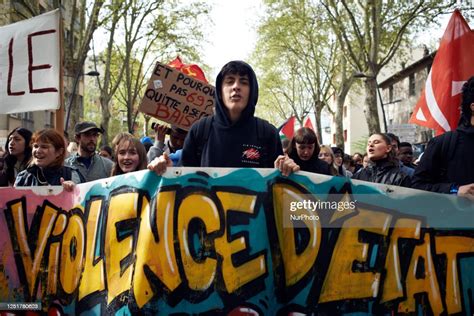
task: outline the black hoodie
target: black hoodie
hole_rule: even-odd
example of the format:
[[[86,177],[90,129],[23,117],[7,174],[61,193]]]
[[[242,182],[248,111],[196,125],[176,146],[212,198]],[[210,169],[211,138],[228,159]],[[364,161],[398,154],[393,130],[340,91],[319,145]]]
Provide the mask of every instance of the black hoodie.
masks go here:
[[[241,61],[233,61],[228,64],[233,63],[246,67],[249,78],[250,93],[247,105],[242,112],[238,121],[232,124],[222,98],[222,83],[224,75],[221,70],[216,79],[216,105],[214,117],[202,119],[192,126],[186,138],[183,148],[181,162],[182,166],[207,167],[242,167],[265,168],[273,168],[275,159],[283,153],[278,133],[275,127],[267,122],[254,116],[255,109],[258,99],[258,83],[253,69],[247,64]],[[208,135],[199,135],[198,131],[204,130],[202,125],[211,118],[212,125]],[[199,156],[199,148],[203,138],[208,138],[202,146],[202,154]],[[257,127],[258,123],[263,128]]]

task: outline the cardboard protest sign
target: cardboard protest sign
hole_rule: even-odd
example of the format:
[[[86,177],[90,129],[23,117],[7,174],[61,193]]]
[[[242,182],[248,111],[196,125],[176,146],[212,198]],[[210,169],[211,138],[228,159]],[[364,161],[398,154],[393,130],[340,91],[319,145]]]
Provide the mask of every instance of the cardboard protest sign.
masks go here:
[[[5,114],[43,110],[57,110],[60,105],[60,78],[61,72],[60,67],[61,63],[60,40],[60,13],[59,9],[30,19],[5,26],[0,28],[0,114]]]
[[[392,315],[397,314],[472,315],[474,282],[474,202],[458,197],[303,172],[284,177],[275,169],[171,168],[161,177],[150,171],[141,171],[78,185],[74,192],[60,192],[58,187],[26,188],[0,188],[0,310],[35,309],[38,316],[40,311],[60,315],[172,315],[193,314],[216,315]]]
[[[146,114],[168,123],[175,125],[185,130],[189,130],[192,124],[201,118],[211,115],[214,107],[215,88],[212,86],[185,74],[169,66],[159,63],[158,62],[149,81],[146,91],[139,108],[140,111]]]

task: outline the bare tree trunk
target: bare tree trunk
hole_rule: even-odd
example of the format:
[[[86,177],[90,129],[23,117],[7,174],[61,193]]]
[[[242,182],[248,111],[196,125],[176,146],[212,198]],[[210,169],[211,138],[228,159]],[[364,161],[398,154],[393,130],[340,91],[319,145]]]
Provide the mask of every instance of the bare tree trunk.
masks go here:
[[[315,116],[316,122],[315,130],[319,143],[322,144],[322,136],[321,119],[322,107],[320,106],[315,106],[314,111],[315,109]]]
[[[369,135],[376,133],[380,133],[380,127],[378,111],[377,104],[377,87],[375,82],[375,78],[368,78],[365,82],[365,93],[366,97],[365,102],[365,114],[369,131]]]
[[[108,128],[111,116],[109,105],[110,98],[109,98],[105,96],[101,95],[100,99],[102,118],[101,122],[101,126],[104,130],[104,131],[101,138],[101,142],[100,144],[101,146],[110,144],[109,143],[109,141]]]
[[[340,148],[344,148],[343,124],[343,110],[346,96],[341,96],[340,93],[337,97],[336,103],[335,120],[335,143],[336,147]]]
[[[93,34],[99,25],[98,17],[105,0],[95,0],[93,6],[92,12],[81,43],[80,42],[79,47],[74,43],[73,36],[69,39],[70,41],[67,45],[69,55],[71,59],[70,62],[73,76],[79,76],[83,71],[84,63],[87,57],[87,54],[90,49],[90,44]],[[68,133],[72,136],[74,126],[83,116],[83,107],[78,105],[77,100],[79,99],[77,90],[75,96],[72,101],[71,106],[73,111],[71,113],[71,121],[68,126]],[[77,13],[73,12],[72,16],[74,17]],[[74,12],[77,7],[74,6]],[[72,20],[70,24],[74,24]],[[70,34],[73,34],[72,30]],[[71,93],[75,93],[72,90]]]
[[[148,127],[151,117],[148,115],[144,115],[145,122],[144,125],[143,130],[144,136],[148,136]]]

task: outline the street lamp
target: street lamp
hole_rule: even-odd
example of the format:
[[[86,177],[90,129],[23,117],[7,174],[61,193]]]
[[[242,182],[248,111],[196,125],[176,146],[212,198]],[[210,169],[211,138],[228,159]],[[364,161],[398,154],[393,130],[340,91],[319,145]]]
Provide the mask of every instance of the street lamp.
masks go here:
[[[80,72],[76,75],[73,86],[71,94],[69,98],[69,99],[66,116],[64,131],[67,132],[70,116],[71,111],[73,102],[76,92],[77,85],[81,76],[90,76],[97,77],[101,74],[100,73],[96,71],[90,71],[86,73],[85,74],[81,72]]]
[[[361,78],[374,79],[374,80],[376,84],[377,93],[379,97],[379,100],[381,104],[382,113],[383,117],[384,127],[385,132],[389,131],[388,130],[387,127],[387,123],[386,118],[385,109],[382,97],[378,83],[376,76],[371,76],[361,72],[357,72],[352,76],[355,78]]]

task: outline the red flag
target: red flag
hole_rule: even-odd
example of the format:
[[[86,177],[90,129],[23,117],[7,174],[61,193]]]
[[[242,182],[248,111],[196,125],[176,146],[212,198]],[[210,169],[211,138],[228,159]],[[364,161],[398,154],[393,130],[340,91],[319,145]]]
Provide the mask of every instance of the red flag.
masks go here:
[[[291,116],[287,121],[280,129],[283,134],[289,139],[291,140],[293,138],[294,132],[295,120],[295,116]]]
[[[461,90],[463,83],[469,79],[474,73],[474,65],[472,57],[474,50],[474,33],[459,11],[455,10],[449,22],[446,30],[442,38],[431,69],[426,82],[424,90],[414,109],[413,114],[409,122],[434,129],[438,135],[456,128],[460,117]]]
[[[310,128],[310,129],[314,131],[314,128],[311,120],[309,116],[306,119],[305,124],[304,122],[304,127]]]
[[[183,66],[184,64],[182,62],[180,57],[178,55],[175,59],[168,63],[168,67],[169,66],[173,68],[177,68],[175,69],[180,70]]]
[[[174,60],[168,63],[168,66],[175,68],[183,73],[187,75],[195,78],[206,83],[208,83],[208,82],[203,71],[202,70],[198,65],[194,64],[183,64],[180,57],[178,55]]]

